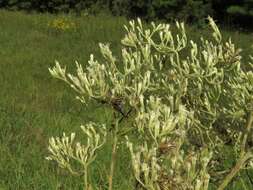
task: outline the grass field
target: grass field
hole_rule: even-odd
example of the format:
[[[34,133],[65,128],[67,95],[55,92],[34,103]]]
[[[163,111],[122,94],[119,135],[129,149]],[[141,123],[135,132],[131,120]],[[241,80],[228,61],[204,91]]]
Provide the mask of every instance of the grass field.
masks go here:
[[[80,132],[79,126],[88,121],[108,121],[110,114],[107,110],[99,105],[93,104],[85,107],[75,100],[75,95],[67,86],[49,76],[48,67],[54,66],[54,60],[58,60],[62,64],[73,70],[75,60],[85,65],[91,53],[99,57],[98,42],[109,42],[115,55],[120,55],[120,40],[124,35],[123,24],[127,23],[126,18],[114,17],[103,15],[97,16],[67,17],[76,24],[76,29],[65,31],[58,31],[47,25],[58,16],[43,14],[27,14],[15,12],[0,11],[0,190],[59,190],[82,189],[82,179],[72,177],[44,158],[48,155],[47,146],[48,138],[52,136],[61,135],[63,131],[68,132],[73,131]],[[92,170],[91,180],[101,189],[106,189],[110,157],[110,139],[104,150],[100,153]],[[128,159],[122,148],[122,154],[118,158],[114,186],[114,190],[133,190]],[[224,31],[225,37],[231,36],[238,46],[243,49],[243,55],[248,55],[251,51],[252,34],[245,34],[236,31],[232,32]],[[198,42],[200,35],[207,35],[207,30],[199,30],[195,28],[188,27],[189,35]],[[243,179],[235,182],[229,189],[252,189],[253,187],[243,183]],[[243,60],[247,63],[247,57]],[[105,168],[103,163],[107,163]]]

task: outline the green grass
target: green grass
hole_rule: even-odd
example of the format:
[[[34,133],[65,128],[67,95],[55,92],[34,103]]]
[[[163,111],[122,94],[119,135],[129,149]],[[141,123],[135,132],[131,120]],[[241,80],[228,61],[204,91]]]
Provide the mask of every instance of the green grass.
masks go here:
[[[44,159],[48,155],[47,146],[48,138],[57,135],[61,135],[63,131],[67,132],[74,131],[80,133],[79,126],[88,121],[104,121],[109,122],[110,113],[106,109],[94,104],[85,107],[74,99],[75,95],[67,86],[49,76],[48,67],[54,66],[54,60],[58,60],[62,64],[73,70],[75,60],[82,64],[86,64],[90,54],[92,53],[99,57],[98,42],[109,42],[115,55],[120,55],[120,39],[124,36],[123,25],[128,22],[125,18],[102,15],[95,17],[90,16],[74,18],[70,17],[78,26],[76,31],[58,32],[48,28],[48,23],[58,16],[39,14],[29,15],[17,12],[0,11],[0,190],[25,190],[29,189],[44,190],[82,189],[82,179],[72,177],[52,163]],[[102,189],[106,189],[108,170],[109,172],[110,150],[110,140],[100,154],[92,170],[91,180]],[[122,153],[118,158],[114,186],[115,190],[133,190],[128,159],[122,148]],[[251,52],[250,44],[252,36],[248,34],[224,31],[225,38],[231,36],[238,46],[244,49],[243,56]],[[208,35],[207,31],[189,27],[189,35],[198,42],[200,34],[204,36]],[[242,182],[238,179],[229,189],[243,189]],[[253,189],[245,179],[248,189]]]

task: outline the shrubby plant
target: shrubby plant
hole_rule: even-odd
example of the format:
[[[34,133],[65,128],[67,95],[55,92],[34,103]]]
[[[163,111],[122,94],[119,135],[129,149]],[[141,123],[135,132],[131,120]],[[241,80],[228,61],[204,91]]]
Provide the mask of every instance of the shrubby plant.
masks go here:
[[[90,187],[88,180],[88,167],[95,159],[97,150],[100,149],[105,142],[106,134],[105,127],[100,125],[98,126],[100,130],[101,135],[96,131],[94,127],[97,124],[90,123],[85,126],[81,126],[82,130],[87,137],[87,142],[84,146],[78,141],[74,146],[75,133],[71,133],[70,137],[66,136],[64,132],[62,138],[56,137],[58,138],[50,138],[49,143],[50,144],[49,149],[51,155],[46,158],[49,160],[56,160],[60,167],[69,170],[70,173],[74,175],[84,175],[85,189],[89,189]],[[81,169],[74,169],[70,162],[70,160],[76,161],[80,166]]]
[[[196,190],[204,190],[210,188],[211,183],[219,190],[224,189],[241,170],[250,168],[253,155],[250,139],[252,133],[253,111],[253,71],[244,71],[240,66],[241,62],[240,49],[236,48],[231,39],[224,41],[220,31],[210,16],[208,19],[213,32],[209,39],[202,38],[199,44],[187,38],[187,34],[183,23],[176,22],[177,33],[173,33],[169,24],[153,24],[144,27],[140,19],[129,22],[129,26],[125,26],[126,34],[122,41],[122,55],[119,59],[114,56],[108,44],[99,44],[103,60],[96,60],[92,54],[85,69],[76,61],[77,70],[75,75],[67,72],[57,61],[55,66],[49,70],[52,76],[65,82],[76,91],[78,100],[85,104],[92,100],[104,105],[109,105],[114,112],[112,126],[105,126],[107,133],[113,133],[113,144],[108,189],[113,189],[113,177],[117,151],[116,147],[120,145],[118,141],[124,134],[131,159],[133,174],[136,180],[134,185],[136,189],[159,190],[171,189]],[[97,151],[104,143],[105,131],[101,134],[93,127],[82,127],[88,138],[87,145],[73,144],[73,135],[69,138],[65,136],[50,139],[49,144],[50,155],[48,159],[55,160],[62,167],[69,169],[72,174],[71,159],[81,162],[85,176],[88,176],[87,167],[93,160]],[[232,151],[230,156],[236,164],[234,166],[225,168],[220,166],[219,161],[225,148]],[[128,121],[127,127],[120,127],[124,120]],[[85,179],[85,189],[91,188]],[[92,135],[87,131],[92,130]]]

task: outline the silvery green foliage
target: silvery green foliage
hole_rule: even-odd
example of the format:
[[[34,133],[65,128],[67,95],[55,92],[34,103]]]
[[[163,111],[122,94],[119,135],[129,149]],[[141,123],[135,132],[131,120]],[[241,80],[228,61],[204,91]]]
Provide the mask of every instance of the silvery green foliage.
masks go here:
[[[127,143],[132,161],[133,171],[138,187],[150,190],[162,189],[208,190],[210,177],[209,171],[210,167],[215,168],[215,162],[211,162],[214,155],[219,156],[219,152],[229,138],[233,143],[238,155],[244,156],[245,151],[241,141],[245,142],[249,134],[245,135],[245,127],[247,123],[247,116],[253,109],[253,71],[245,72],[241,67],[240,49],[236,48],[231,39],[225,42],[218,28],[210,16],[208,19],[213,32],[209,39],[200,38],[200,44],[188,39],[185,30],[184,24],[176,22],[177,35],[173,33],[169,24],[157,24],[153,23],[149,26],[144,26],[141,20],[129,21],[129,26],[125,26],[126,34],[122,41],[122,58],[116,58],[112,53],[108,44],[99,44],[103,60],[97,61],[92,54],[85,69],[76,61],[77,70],[76,74],[66,73],[66,69],[57,62],[55,66],[49,70],[54,77],[62,80],[71,86],[78,93],[77,97],[83,104],[92,99],[105,104],[111,105],[114,110],[121,113],[127,120],[127,108],[133,111],[134,122],[129,124],[129,128],[135,130],[141,140],[137,142],[128,138]],[[66,137],[61,140],[50,140],[52,158],[62,166],[68,167],[68,159],[73,153],[64,144]],[[91,155],[88,150],[83,155]],[[71,137],[67,142],[72,143]],[[88,157],[94,159],[93,155]]]
[[[143,188],[149,190],[165,190],[169,189],[192,190],[207,190],[209,186],[210,175],[209,175],[207,170],[207,166],[213,154],[206,149],[205,149],[198,153],[192,152],[186,154],[182,151],[178,151],[178,147],[171,151],[166,158],[166,160],[161,159],[157,154],[157,149],[153,148],[153,149],[148,148],[147,145],[141,146],[134,150],[133,149],[133,144],[128,142],[127,144],[129,148],[131,155],[132,164],[135,177],[137,180],[136,188],[137,187]]]
[[[210,176],[208,173],[207,166],[212,156],[212,151],[204,148],[198,151],[188,149],[186,152],[182,146],[188,144],[186,133],[190,126],[190,118],[191,114],[181,105],[179,108],[178,113],[172,113],[169,106],[162,103],[161,98],[154,98],[152,95],[145,103],[142,96],[140,99],[141,104],[139,112],[137,114],[135,121],[135,127],[138,128],[139,132],[145,140],[143,145],[134,145],[127,138],[127,144],[131,154],[133,170],[139,185],[145,189],[152,190],[168,189],[197,190],[207,190],[208,188]]]
[[[183,107],[185,106],[180,105],[178,113],[174,114],[169,106],[165,104],[163,104],[161,98],[150,96],[149,99],[144,102],[144,98],[142,95],[140,98],[140,107],[137,113],[135,120],[135,127],[139,130],[140,134],[143,134],[146,138],[150,138],[152,142],[154,142],[157,146],[161,143],[164,143],[171,134],[177,134],[182,137],[185,136],[185,132],[187,129],[187,124],[190,125],[187,122],[187,118],[191,114]]]
[[[86,145],[79,142],[75,142],[75,133],[71,133],[69,138],[64,132],[62,137],[51,137],[49,140],[49,148],[50,156],[47,157],[48,160],[53,160],[57,162],[60,167],[69,170],[72,174],[77,175],[81,175],[85,172],[85,168],[87,168],[95,159],[97,154],[97,150],[100,149],[105,142],[106,138],[106,131],[104,126],[95,124],[94,123],[90,123],[83,126],[82,124],[81,128],[84,134],[87,138]],[[81,167],[77,169],[73,169],[73,165],[72,167],[71,163],[73,161],[77,162]],[[98,132],[94,129],[98,127],[100,128],[100,132]],[[86,172],[84,175],[87,175]]]
[[[146,144],[146,146],[139,147],[139,149],[138,150],[134,152],[133,148],[133,144],[129,142],[127,142],[127,147],[128,145],[131,155],[131,157],[134,175],[138,183],[142,187],[148,190],[153,190],[160,189],[158,181],[160,176],[159,175],[161,171],[160,165],[159,162],[157,155],[157,150],[155,149],[149,149]]]

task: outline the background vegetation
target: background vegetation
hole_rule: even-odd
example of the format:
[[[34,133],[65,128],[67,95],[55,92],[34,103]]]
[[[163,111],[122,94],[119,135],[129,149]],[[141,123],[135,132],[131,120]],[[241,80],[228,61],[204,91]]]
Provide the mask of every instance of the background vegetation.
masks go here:
[[[0,8],[3,8],[11,10],[25,10],[31,12],[35,11],[55,13],[60,12],[74,12],[78,14],[81,14],[85,12],[96,14],[102,11],[106,11],[116,15],[122,15],[130,17],[134,17],[138,16],[147,19],[163,19],[168,21],[176,19],[183,20],[189,23],[201,25],[205,22],[204,18],[209,14],[221,23],[238,26],[251,29],[253,13],[253,0],[239,0],[241,1],[233,0],[228,1],[226,0],[137,0],[133,1],[131,0],[0,0]]]
[[[44,159],[48,154],[48,137],[61,135],[63,131],[74,131],[78,134],[80,124],[90,121],[99,121],[111,114],[107,109],[96,104],[85,107],[75,100],[72,91],[60,82],[51,78],[47,68],[54,65],[54,59],[58,60],[69,68],[73,68],[75,59],[85,66],[91,52],[99,57],[98,42],[109,42],[114,53],[119,56],[120,39],[123,35],[123,25],[128,21],[123,17],[112,17],[107,15],[87,16],[75,17],[67,15],[31,14],[29,15],[19,12],[0,11],[0,97],[0,190],[13,190],[34,189],[39,190],[52,189],[82,189],[82,179],[72,177],[52,163]],[[133,179],[129,178],[130,166],[127,160],[129,159],[122,148],[116,170],[114,189],[125,190],[132,189],[130,184]],[[107,148],[100,154],[92,171],[91,180],[97,184],[101,184],[100,188],[104,190],[108,179],[104,179],[108,172],[108,168],[103,167],[104,163],[109,163],[110,159],[111,145],[107,144]],[[251,52],[251,34],[223,31],[225,38],[232,36],[232,40],[243,49],[244,58]],[[253,189],[249,176],[253,174],[241,172],[239,176],[230,184],[229,189]],[[187,26],[188,34],[197,42],[200,36],[208,35],[205,30],[198,30],[194,27]],[[233,166],[233,160],[226,160],[225,164]],[[243,60],[246,69],[247,59]],[[224,155],[229,155],[229,152],[224,152]]]

